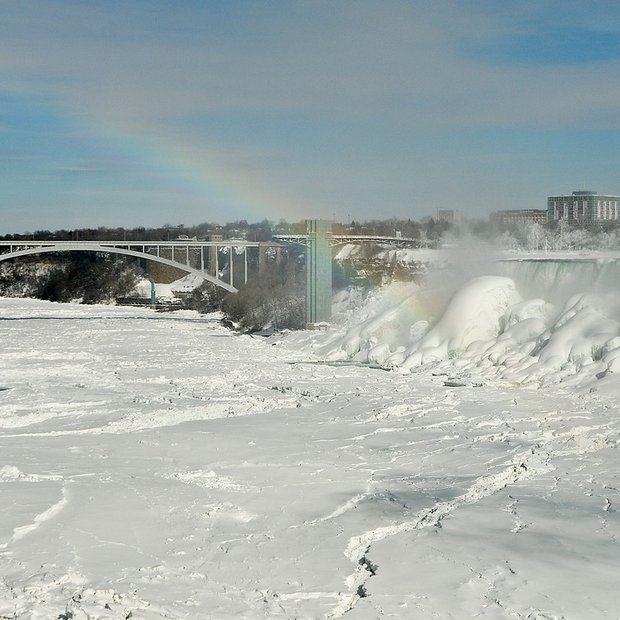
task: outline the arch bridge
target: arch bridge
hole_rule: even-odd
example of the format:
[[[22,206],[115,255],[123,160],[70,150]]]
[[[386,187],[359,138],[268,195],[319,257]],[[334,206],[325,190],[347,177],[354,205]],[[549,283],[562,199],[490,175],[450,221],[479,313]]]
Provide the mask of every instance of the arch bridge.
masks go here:
[[[249,277],[248,258],[248,250],[254,249],[258,256],[257,262],[260,268],[270,248],[279,251],[283,246],[278,242],[250,242],[243,240],[201,241],[186,240],[168,241],[57,241],[18,240],[20,241],[0,241],[0,262],[23,256],[47,253],[82,251],[125,255],[152,261],[179,269],[231,292],[238,292],[235,284],[247,282]],[[241,274],[235,274],[235,266],[241,270]],[[242,260],[234,260],[234,256],[241,256]]]
[[[233,293],[238,291],[236,284],[247,282],[250,276],[249,262],[257,263],[259,274],[270,251],[280,253],[287,244],[301,245],[305,248],[306,270],[306,323],[311,324],[329,321],[331,317],[332,259],[332,247],[341,243],[371,241],[400,246],[418,244],[417,240],[404,238],[355,235],[333,235],[331,222],[324,220],[306,220],[306,234],[298,235],[274,235],[273,240],[268,242],[251,242],[231,239],[202,241],[188,240],[162,241],[92,241],[22,240],[0,241],[0,262],[19,257],[47,253],[82,251],[126,255],[174,267]],[[248,251],[255,253],[252,262],[248,258]]]

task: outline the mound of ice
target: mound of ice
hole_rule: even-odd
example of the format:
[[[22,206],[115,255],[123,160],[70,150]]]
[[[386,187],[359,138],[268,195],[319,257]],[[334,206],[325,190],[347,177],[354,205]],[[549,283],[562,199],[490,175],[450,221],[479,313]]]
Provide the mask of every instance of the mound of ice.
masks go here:
[[[608,316],[610,307],[603,298],[589,294],[573,296],[547,330],[540,330],[536,338],[532,333],[529,343],[532,349],[531,354],[511,364],[504,363],[505,367],[500,374],[503,378],[516,383],[527,383],[536,382],[543,384],[568,381],[576,383],[617,370],[615,361],[620,340],[620,323]]]
[[[442,296],[439,290],[424,290],[414,285],[388,289],[364,307],[361,321],[325,336],[323,346],[317,351],[329,360],[350,360],[410,371],[431,365],[435,372],[454,377],[484,379],[498,378],[517,384],[545,385],[550,383],[587,384],[620,371],[620,324],[614,317],[620,317],[620,294],[612,293],[601,294],[585,293],[574,295],[560,308],[540,298],[523,300],[513,279],[499,276],[480,276],[469,281],[453,294],[443,306],[437,305]]]
[[[322,338],[315,342],[317,353],[327,359],[333,361],[350,359],[358,362],[384,365],[394,351],[403,351],[426,333],[429,324],[428,319],[436,314],[440,307],[438,301],[441,297],[436,290],[422,290],[415,284],[396,283],[384,290],[382,294],[371,295],[363,300],[349,292],[343,293],[336,297],[339,302],[335,327]],[[344,305],[356,301],[364,303],[353,312]]]
[[[503,331],[505,316],[509,307],[521,301],[512,279],[498,276],[482,276],[472,280],[455,293],[441,318],[431,330],[414,345],[401,365],[404,369],[456,356],[469,348],[497,337]]]

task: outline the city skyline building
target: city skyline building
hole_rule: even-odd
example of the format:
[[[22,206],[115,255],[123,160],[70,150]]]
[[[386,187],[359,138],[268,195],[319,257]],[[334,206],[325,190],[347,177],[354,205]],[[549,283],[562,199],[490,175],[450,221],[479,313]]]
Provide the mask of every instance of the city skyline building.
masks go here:
[[[491,213],[490,220],[500,226],[511,226],[519,223],[528,222],[534,222],[543,225],[547,223],[547,210],[541,209],[514,209],[512,210],[502,210]]]
[[[547,219],[549,223],[564,220],[571,224],[587,224],[599,222],[618,222],[618,210],[620,202],[620,196],[607,194],[603,195],[595,191],[579,190],[569,195],[565,194],[547,197]]]

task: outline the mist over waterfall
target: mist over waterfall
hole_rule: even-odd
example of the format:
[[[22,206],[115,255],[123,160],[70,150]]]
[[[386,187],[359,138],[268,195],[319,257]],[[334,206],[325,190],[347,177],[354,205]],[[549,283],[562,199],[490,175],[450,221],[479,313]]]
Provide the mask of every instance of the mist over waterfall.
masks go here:
[[[569,296],[583,292],[605,294],[618,289],[620,285],[620,259],[610,258],[605,259],[587,258],[522,258],[495,261],[494,273],[513,279],[518,289],[524,297],[541,297],[553,303],[564,303]]]

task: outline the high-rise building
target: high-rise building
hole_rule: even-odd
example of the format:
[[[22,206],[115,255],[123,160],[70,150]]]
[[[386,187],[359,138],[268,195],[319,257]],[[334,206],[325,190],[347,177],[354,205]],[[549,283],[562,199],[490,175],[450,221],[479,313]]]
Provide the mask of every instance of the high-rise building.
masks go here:
[[[543,225],[547,223],[547,211],[540,209],[518,209],[514,210],[504,210],[495,212],[490,215],[491,222],[492,222],[501,227],[505,227],[527,222],[534,222]]]
[[[575,191],[570,195],[550,196],[547,200],[547,222],[554,222],[565,220],[571,224],[584,224],[600,222],[618,222],[618,215],[620,200],[620,196],[600,195],[594,191]]]

